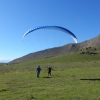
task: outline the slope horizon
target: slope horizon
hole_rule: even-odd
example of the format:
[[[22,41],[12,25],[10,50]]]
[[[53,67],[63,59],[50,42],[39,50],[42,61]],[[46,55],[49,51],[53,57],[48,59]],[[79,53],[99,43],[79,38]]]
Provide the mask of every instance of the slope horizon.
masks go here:
[[[47,58],[56,56],[68,53],[75,52],[76,52],[84,48],[91,47],[96,47],[100,46],[99,39],[100,41],[100,33],[99,35],[89,40],[86,40],[80,43],[74,44],[76,43],[71,43],[58,47],[45,49],[45,50],[35,52],[27,54],[21,57],[15,59],[8,63],[17,62],[15,61],[19,62],[18,61],[20,62],[20,60],[24,61],[28,61],[34,59],[32,60],[38,59]]]

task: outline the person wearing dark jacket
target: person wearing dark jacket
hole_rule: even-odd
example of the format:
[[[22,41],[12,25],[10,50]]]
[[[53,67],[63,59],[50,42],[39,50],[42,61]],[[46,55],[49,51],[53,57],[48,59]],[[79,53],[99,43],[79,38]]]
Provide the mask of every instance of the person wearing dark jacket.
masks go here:
[[[51,77],[51,73],[52,67],[48,66],[47,70],[48,68],[48,77],[50,75]]]
[[[39,65],[36,69],[37,74],[37,78],[39,78],[41,69]]]

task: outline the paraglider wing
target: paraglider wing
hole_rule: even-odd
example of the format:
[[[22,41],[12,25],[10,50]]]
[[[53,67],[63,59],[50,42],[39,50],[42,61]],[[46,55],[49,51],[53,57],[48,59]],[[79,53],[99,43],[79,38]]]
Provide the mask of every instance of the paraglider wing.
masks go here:
[[[70,31],[68,29],[58,26],[39,26],[41,27],[37,27],[29,30],[23,35],[23,38],[30,33],[37,30],[42,29],[56,29],[64,32],[68,34],[72,37],[75,42],[76,43],[77,43],[77,39],[75,35]]]

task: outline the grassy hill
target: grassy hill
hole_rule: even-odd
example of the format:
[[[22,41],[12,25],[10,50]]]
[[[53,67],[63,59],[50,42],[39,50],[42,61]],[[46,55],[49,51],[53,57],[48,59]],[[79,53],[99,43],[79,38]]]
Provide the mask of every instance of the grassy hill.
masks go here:
[[[64,46],[46,50],[37,52],[36,53],[32,53],[17,59],[7,64],[1,64],[0,67],[0,100],[100,100],[100,45],[99,41],[100,39],[100,35],[90,40],[82,42],[83,43],[73,44],[68,44]],[[42,69],[41,73],[39,78],[36,77],[36,68],[39,64],[40,65]],[[47,68],[47,66],[52,66],[53,70],[52,71],[52,75],[48,77]]]
[[[73,53],[78,52],[91,54],[96,53],[100,51],[100,35],[97,36],[89,40],[81,42],[82,43],[75,44],[73,43],[64,45],[64,46],[52,48],[36,52],[25,55],[19,58],[15,59],[9,63],[17,63],[26,62],[30,61],[37,60],[45,58],[55,57],[56,56],[65,55],[69,53]]]
[[[80,54],[81,50],[80,52],[72,53],[64,55],[61,55],[53,57],[40,59],[27,62],[20,63],[16,64],[9,64],[5,66],[0,66],[0,100],[99,100],[100,98],[100,55],[99,51],[97,54],[87,54],[89,53]],[[36,76],[36,72],[35,70],[38,65],[40,65],[42,69],[40,76],[40,78],[37,78]],[[50,77],[48,77],[46,68],[47,68],[48,65],[52,66],[53,69],[52,74]],[[88,52],[86,51],[84,50],[84,52]]]

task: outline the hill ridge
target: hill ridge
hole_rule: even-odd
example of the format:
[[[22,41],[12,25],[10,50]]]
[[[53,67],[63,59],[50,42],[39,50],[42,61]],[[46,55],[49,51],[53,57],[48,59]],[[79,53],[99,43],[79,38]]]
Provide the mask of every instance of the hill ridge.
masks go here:
[[[74,44],[76,43],[72,43],[68,44],[58,47],[47,49],[40,51],[32,53],[30,53],[19,58],[12,60],[14,61],[8,62],[10,63],[14,63],[27,62],[32,60],[36,60],[39,59],[52,57],[65,54],[80,51],[78,50],[84,49],[88,47],[100,47],[100,41],[99,43],[100,39],[100,33],[99,35],[89,40],[84,41],[80,43]]]

